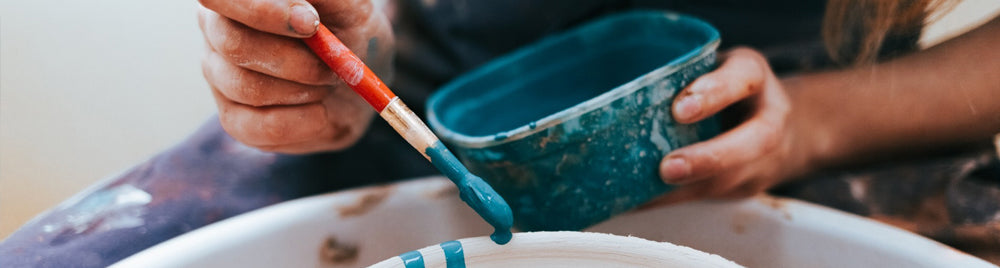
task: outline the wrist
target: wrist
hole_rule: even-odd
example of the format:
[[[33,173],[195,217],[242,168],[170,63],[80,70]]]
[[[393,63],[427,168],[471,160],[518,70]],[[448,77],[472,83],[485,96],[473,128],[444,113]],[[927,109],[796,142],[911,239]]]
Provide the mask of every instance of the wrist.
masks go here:
[[[796,162],[798,168],[792,176],[800,176],[810,172],[834,166],[844,154],[844,136],[835,134],[837,124],[833,117],[834,111],[830,111],[823,105],[830,101],[811,94],[810,90],[816,91],[806,86],[813,82],[806,78],[797,76],[780,79],[789,97],[792,108],[787,122],[790,142],[790,160]]]

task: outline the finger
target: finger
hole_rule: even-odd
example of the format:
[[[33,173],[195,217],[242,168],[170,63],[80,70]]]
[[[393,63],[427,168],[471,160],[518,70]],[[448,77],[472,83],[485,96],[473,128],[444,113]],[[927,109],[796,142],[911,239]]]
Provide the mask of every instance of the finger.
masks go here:
[[[312,140],[296,143],[288,143],[277,145],[261,145],[255,147],[268,151],[296,154],[324,151],[334,151],[346,148],[354,144],[363,137],[365,131],[372,120],[374,112],[361,98],[351,91],[346,90],[334,90],[329,97],[323,100],[323,105],[326,109],[326,118],[331,122],[325,122],[327,129],[319,136]]]
[[[751,162],[777,147],[779,143],[777,132],[783,129],[782,121],[770,118],[775,116],[768,113],[759,113],[735,128],[717,137],[676,150],[665,157],[660,166],[660,174],[665,182],[673,184],[688,184],[718,174],[723,171],[734,169]]]
[[[227,62],[218,54],[210,51],[203,61],[203,73],[209,84],[218,91],[227,99],[234,102],[254,107],[259,107],[277,105],[296,105],[320,102],[328,95],[332,88],[328,86],[320,86],[306,85],[276,78],[235,66]]]
[[[338,29],[346,29],[361,26],[367,24],[372,17],[374,10],[373,0],[344,0],[330,1],[310,0],[318,11],[323,23],[329,27],[334,33]]]
[[[716,199],[720,199],[724,196],[732,194],[742,186],[747,183],[748,177],[742,176],[740,171],[728,171],[721,175],[714,177],[704,182],[712,185],[704,193],[703,198]]]
[[[754,196],[762,192],[766,189],[765,184],[761,183],[748,182],[743,184],[729,192],[718,195],[714,198],[723,199],[742,199]]]
[[[220,121],[224,129],[235,139],[250,146],[259,147],[270,147],[300,143],[317,139],[327,135],[330,130],[327,126],[326,110],[321,103],[290,106],[253,107],[230,101],[223,96],[219,91],[213,88],[219,111]]]
[[[212,49],[221,55],[229,62],[238,66],[275,77],[311,85],[333,85],[338,81],[334,73],[317,57],[304,44],[301,40],[269,34],[251,29],[244,25],[235,22],[205,8],[199,8],[199,24],[205,37]]]
[[[643,205],[640,209],[646,209],[648,208],[666,206],[700,199],[712,186],[708,183],[698,183],[700,184],[695,184],[678,187],[664,195],[653,200]]]
[[[737,48],[728,52],[721,66],[716,70],[700,77],[685,89],[674,99],[673,108],[673,117],[680,123],[691,123],[699,121],[720,111],[726,107],[761,91],[766,80],[770,74],[770,70],[765,58],[759,53],[749,48]]]
[[[379,16],[371,0],[311,1],[318,10],[322,21],[337,38],[378,74],[382,76],[388,73],[382,68],[388,68],[391,64],[391,57],[385,57],[393,48],[394,40],[391,28],[392,27],[386,16]]]
[[[319,24],[319,15],[315,8],[305,0],[199,0],[201,5],[229,18],[261,31],[292,37],[303,38],[314,34]]]

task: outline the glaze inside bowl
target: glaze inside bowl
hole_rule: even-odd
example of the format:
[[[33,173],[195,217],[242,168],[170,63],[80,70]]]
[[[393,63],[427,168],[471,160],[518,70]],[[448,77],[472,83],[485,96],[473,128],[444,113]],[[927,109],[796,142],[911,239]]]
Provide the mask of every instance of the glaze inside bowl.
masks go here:
[[[567,55],[548,55],[554,58],[568,58],[562,61],[553,61],[545,65],[537,65],[538,69],[507,77],[518,70],[499,70],[467,86],[490,89],[481,91],[468,91],[464,94],[451,95],[441,100],[441,123],[457,133],[469,136],[490,136],[500,132],[510,131],[598,96],[639,77],[690,51],[693,47],[678,43],[622,42],[603,50],[580,55],[581,51],[567,50],[558,50],[550,52]]]

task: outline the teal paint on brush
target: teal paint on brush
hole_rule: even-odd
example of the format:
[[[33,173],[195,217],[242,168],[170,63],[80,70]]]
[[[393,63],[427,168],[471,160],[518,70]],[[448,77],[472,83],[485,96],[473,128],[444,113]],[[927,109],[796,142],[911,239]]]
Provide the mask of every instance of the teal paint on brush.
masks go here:
[[[406,268],[423,268],[425,267],[422,255],[419,251],[411,251],[399,255],[403,262]]]
[[[432,164],[448,178],[458,186],[461,199],[465,202],[495,229],[494,233],[489,237],[498,244],[506,244],[512,237],[511,228],[513,224],[513,217],[511,208],[501,196],[488,184],[480,178],[470,173],[466,167],[439,141],[426,149],[425,153],[430,159]]]
[[[461,242],[452,240],[439,244],[445,255],[446,260],[447,268],[465,268],[465,262],[463,248]]]

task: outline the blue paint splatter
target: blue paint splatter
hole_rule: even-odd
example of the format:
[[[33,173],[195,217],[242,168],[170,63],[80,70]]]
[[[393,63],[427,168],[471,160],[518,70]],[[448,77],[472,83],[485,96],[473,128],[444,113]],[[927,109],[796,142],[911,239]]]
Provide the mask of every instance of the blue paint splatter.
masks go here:
[[[463,249],[462,244],[458,241],[452,241],[443,242],[440,245],[445,255],[446,260],[447,268],[465,268],[465,262]]]
[[[425,153],[430,158],[433,165],[454,183],[458,186],[461,199],[477,212],[482,218],[495,228],[494,233],[489,237],[498,244],[506,244],[512,237],[510,230],[513,224],[512,210],[502,197],[488,184],[480,178],[470,173],[440,141],[426,149]]]
[[[406,268],[423,268],[425,267],[422,255],[419,251],[411,251],[399,255],[403,262]]]

